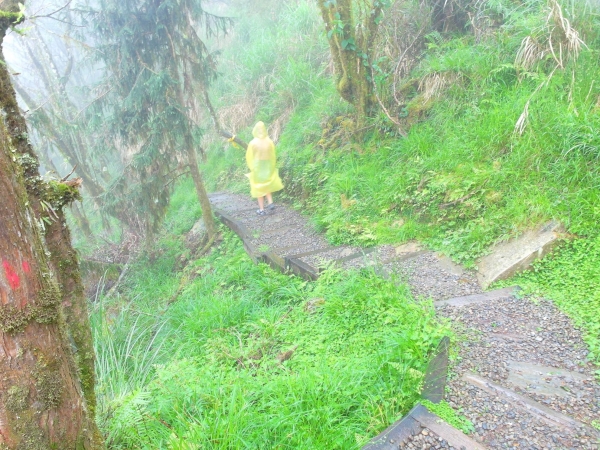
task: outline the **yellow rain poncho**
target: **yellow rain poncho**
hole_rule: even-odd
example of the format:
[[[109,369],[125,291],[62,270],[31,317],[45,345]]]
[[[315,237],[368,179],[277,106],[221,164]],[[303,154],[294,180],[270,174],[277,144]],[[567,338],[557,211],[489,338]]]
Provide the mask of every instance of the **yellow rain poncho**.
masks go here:
[[[251,172],[245,175],[249,178],[251,189],[251,196],[257,198],[283,189],[283,185],[279,176],[276,166],[276,162],[275,147],[273,142],[268,136],[266,128],[263,122],[258,122],[253,129],[253,133],[254,139],[249,143],[246,154],[246,163]]]

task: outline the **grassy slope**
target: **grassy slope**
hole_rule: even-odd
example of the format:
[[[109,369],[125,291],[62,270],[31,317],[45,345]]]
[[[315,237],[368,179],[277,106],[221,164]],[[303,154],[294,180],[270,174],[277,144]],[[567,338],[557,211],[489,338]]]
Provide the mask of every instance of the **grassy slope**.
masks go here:
[[[168,309],[165,304],[179,284],[172,271],[183,250],[178,231],[191,227],[194,215],[187,212],[194,201],[192,187],[184,182],[176,191],[167,227],[172,233],[165,234],[153,254],[153,262],[142,259],[132,268],[123,299],[97,303],[93,318],[98,363],[101,424],[111,448],[241,448],[346,449],[358,447],[412,406],[417,398],[429,352],[447,330],[436,321],[431,304],[414,302],[406,291],[369,273],[328,272],[315,284],[275,272],[265,265],[254,265],[245,253],[237,238],[226,232],[224,241],[211,255],[193,262],[187,271],[198,275]],[[283,356],[293,350],[289,360]]]
[[[293,111],[279,139],[278,147],[288,200],[309,212],[333,243],[356,243],[364,245],[419,239],[467,265],[474,265],[476,258],[488,252],[491,245],[552,219],[561,221],[572,234],[588,243],[577,244],[576,248],[597,247],[600,195],[598,165],[600,138],[598,40],[598,15],[574,9],[573,25],[588,44],[577,61],[552,73],[551,60],[526,71],[513,65],[521,40],[546,22],[545,3],[532,1],[516,6],[509,2],[494,2],[495,11],[504,11],[506,23],[478,43],[471,35],[452,37],[429,36],[429,48],[410,77],[417,81],[429,75],[459,77],[423,111],[405,139],[384,132],[391,128],[383,118],[375,118],[365,142],[359,146],[340,138],[338,148],[324,151],[318,144],[325,121],[348,113],[348,108],[338,98],[319,52],[326,51],[317,16],[311,25],[304,2],[279,12],[288,25],[285,32],[264,31],[260,39],[243,42],[252,56],[266,50],[269,73],[280,82],[270,90],[259,90],[261,109],[255,118],[273,123],[288,105],[282,99],[295,98]],[[557,302],[583,327],[594,357],[598,359],[600,305],[593,286],[577,282],[588,273],[600,273],[600,261],[590,253],[585,267],[576,263],[583,253],[574,250],[561,253],[556,262],[543,265],[527,279],[529,288],[563,301]],[[210,164],[227,169],[228,179],[213,180],[213,186],[245,190],[240,150],[213,151]],[[243,78],[250,86],[261,73],[251,57],[238,66],[225,50],[224,80]],[[528,121],[522,136],[514,132],[515,125],[529,100]],[[424,110],[417,91],[407,111]],[[298,82],[308,72],[311,83]],[[220,89],[236,89],[224,81]],[[571,267],[568,273],[558,268],[562,264]],[[283,48],[291,51],[279,59]],[[301,43],[293,39],[299,34],[303,36]]]

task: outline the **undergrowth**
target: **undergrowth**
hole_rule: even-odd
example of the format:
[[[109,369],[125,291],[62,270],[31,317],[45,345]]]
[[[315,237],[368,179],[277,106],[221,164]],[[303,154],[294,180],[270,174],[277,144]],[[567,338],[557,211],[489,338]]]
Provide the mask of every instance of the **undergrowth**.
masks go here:
[[[314,284],[274,271],[266,265],[252,263],[238,239],[225,230],[223,242],[209,256],[191,262],[188,271],[197,275],[170,307],[167,302],[179,284],[174,270],[182,250],[181,240],[167,232],[148,256],[136,262],[119,298],[96,302],[92,317],[98,369],[99,422],[111,448],[295,448],[358,448],[408,410],[418,398],[429,354],[448,329],[437,321],[431,304],[413,301],[407,290],[368,272],[342,272],[330,269]],[[178,230],[190,224],[186,216],[175,213],[184,203],[173,202],[169,229]],[[175,196],[186,197],[184,182]]]

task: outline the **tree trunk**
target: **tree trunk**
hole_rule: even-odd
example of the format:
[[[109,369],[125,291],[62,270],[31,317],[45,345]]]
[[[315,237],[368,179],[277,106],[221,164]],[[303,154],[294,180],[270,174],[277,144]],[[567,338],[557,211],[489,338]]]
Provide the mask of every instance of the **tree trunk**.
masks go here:
[[[359,125],[365,117],[369,117],[372,113],[374,104],[373,85],[370,79],[370,55],[382,12],[383,2],[373,2],[372,7],[367,8],[368,13],[362,17],[355,17],[353,0],[338,0],[334,2],[319,0],[318,3],[325,26],[336,76],[336,88],[341,97],[356,108]]]
[[[193,140],[188,123],[187,131],[185,134],[184,139],[190,172],[193,180],[202,211],[202,216],[207,232],[207,237],[208,241],[212,240],[216,234],[216,226],[212,212],[212,208],[204,184],[202,175],[199,169],[196,152],[193,144]],[[178,89],[178,93],[180,104],[185,105],[186,103],[182,85],[180,85]]]
[[[193,144],[192,136],[188,133],[185,138],[186,150],[188,159],[188,163],[199,201],[201,205],[203,221],[206,227],[208,240],[210,240],[216,235],[216,226],[210,202],[204,184],[203,179],[198,167],[198,163],[196,153]]]
[[[90,392],[81,382],[70,341],[81,351],[78,361],[93,362],[93,354],[86,351],[92,347],[76,343],[80,336],[70,336],[68,330],[77,324],[66,325],[61,304],[71,303],[74,311],[70,316],[81,322],[87,321],[87,311],[81,318],[81,311],[85,311],[85,298],[78,298],[76,285],[80,283],[76,258],[60,217],[58,222],[46,228],[48,240],[54,247],[51,257],[56,267],[69,266],[70,281],[65,283],[66,289],[61,293],[51,272],[38,224],[44,224],[49,215],[41,206],[50,204],[56,207],[55,215],[79,194],[62,183],[47,184],[39,178],[38,161],[29,143],[25,121],[20,113],[6,67],[6,63],[2,59],[0,67],[0,199],[0,257],[2,264],[0,271],[0,384],[0,448],[4,450],[21,449],[101,449],[103,445],[92,414],[95,401],[92,394],[89,407],[82,391]],[[17,2],[4,0],[3,7],[9,10],[18,10]],[[4,29],[0,29],[0,40],[4,35]],[[93,390],[93,376],[89,379]]]
[[[69,335],[75,346],[75,359],[79,372],[81,385],[91,417],[95,416],[96,398],[94,390],[95,382],[94,351],[86,298],[79,270],[79,263],[76,251],[71,246],[71,235],[66,223],[62,207],[56,210],[57,217],[51,224],[47,225],[45,235],[47,247],[50,252],[50,261],[56,275],[61,296],[61,302]]]
[[[93,437],[88,430],[90,422],[69,343],[61,310],[61,296],[50,271],[33,212],[29,207],[21,169],[13,161],[14,156],[3,122],[0,128],[0,201],[0,255],[3,267],[0,271],[0,374],[0,449],[38,449],[55,448],[68,449],[93,449]]]

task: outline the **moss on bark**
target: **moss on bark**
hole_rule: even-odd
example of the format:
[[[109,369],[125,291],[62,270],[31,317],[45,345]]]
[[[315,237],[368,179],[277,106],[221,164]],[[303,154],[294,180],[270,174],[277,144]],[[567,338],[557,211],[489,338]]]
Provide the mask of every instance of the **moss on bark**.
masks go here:
[[[39,401],[41,410],[45,410],[58,407],[61,403],[64,390],[64,384],[60,375],[60,372],[54,367],[56,364],[50,365],[39,365],[38,369],[34,375],[35,381],[35,385],[37,392],[37,400]]]
[[[48,289],[40,291],[34,301],[28,304],[23,308],[18,308],[10,304],[0,306],[0,331],[7,333],[16,333],[21,331],[29,322],[33,321],[42,324],[55,323],[59,316],[60,297],[58,289],[54,283],[50,281]]]
[[[0,31],[4,36],[5,31],[9,28],[21,22],[25,18],[21,12],[15,12],[0,10]]]
[[[374,40],[376,35],[384,4],[383,2],[373,2],[367,13],[362,16],[354,14],[354,0],[340,0],[333,2],[319,0],[319,6],[326,29],[336,77],[336,88],[341,97],[356,108],[358,127],[359,129],[364,118],[372,114],[375,101],[373,91],[370,69],[370,56]]]
[[[7,410],[14,413],[18,413],[28,408],[28,404],[29,388],[24,385],[16,385],[10,387],[7,392],[7,397],[5,403]]]

